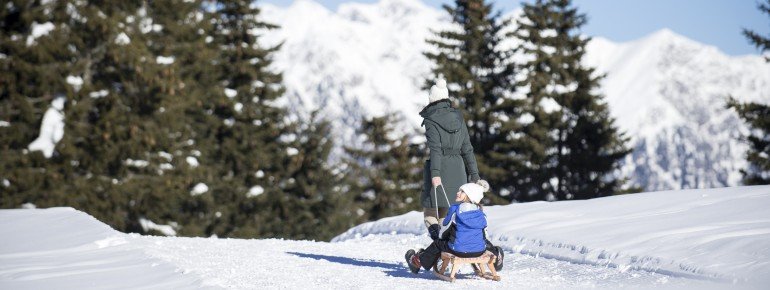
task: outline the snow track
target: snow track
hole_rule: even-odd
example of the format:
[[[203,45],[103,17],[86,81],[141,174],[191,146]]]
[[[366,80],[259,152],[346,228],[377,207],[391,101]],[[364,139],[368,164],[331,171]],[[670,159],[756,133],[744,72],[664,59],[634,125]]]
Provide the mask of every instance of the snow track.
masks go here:
[[[461,268],[458,280],[453,285],[437,279],[431,274],[422,270],[417,276],[409,272],[403,260],[403,253],[410,248],[427,246],[429,239],[424,235],[397,234],[393,235],[372,235],[364,238],[335,243],[302,241],[266,240],[219,240],[207,239],[138,237],[140,241],[151,243],[145,249],[152,256],[166,261],[192,274],[197,274],[204,280],[206,285],[240,289],[252,288],[325,289],[533,289],[555,288],[562,289],[587,288],[617,288],[627,286],[639,286],[647,288],[664,286],[674,288],[716,285],[702,281],[673,277],[650,272],[633,270],[623,271],[615,268],[599,267],[507,252],[505,268],[500,272],[503,281],[495,282],[475,277],[469,267]]]

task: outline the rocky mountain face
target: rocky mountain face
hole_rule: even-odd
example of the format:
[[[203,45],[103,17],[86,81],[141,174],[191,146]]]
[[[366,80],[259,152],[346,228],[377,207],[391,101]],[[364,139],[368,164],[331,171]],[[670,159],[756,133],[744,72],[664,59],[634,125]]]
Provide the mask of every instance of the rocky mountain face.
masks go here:
[[[631,183],[649,191],[685,188],[705,188],[738,185],[741,177],[738,170],[745,166],[743,154],[747,147],[737,138],[748,130],[733,112],[725,109],[725,98],[732,96],[740,100],[770,103],[770,66],[759,56],[727,56],[716,48],[693,41],[668,30],[662,30],[635,41],[616,43],[597,37],[589,45],[585,64],[607,74],[602,83],[602,91],[618,126],[625,132],[634,151],[625,161],[621,174],[630,178]],[[435,31],[451,27],[448,17],[441,11],[412,0],[383,0],[375,4],[342,4],[335,13],[310,0],[299,0],[285,8],[263,4],[262,17],[282,28],[264,34],[262,40],[271,44],[282,43],[282,49],[275,55],[275,69],[283,71],[287,90],[286,104],[301,117],[307,117],[309,112],[320,109],[321,116],[333,120],[339,144],[350,144],[358,139],[354,132],[357,118],[395,112],[403,116],[401,127],[404,133],[419,129],[420,119],[418,112],[428,102],[427,89],[422,89],[432,64],[422,54],[431,49],[424,41]],[[515,10],[505,17],[517,17]]]

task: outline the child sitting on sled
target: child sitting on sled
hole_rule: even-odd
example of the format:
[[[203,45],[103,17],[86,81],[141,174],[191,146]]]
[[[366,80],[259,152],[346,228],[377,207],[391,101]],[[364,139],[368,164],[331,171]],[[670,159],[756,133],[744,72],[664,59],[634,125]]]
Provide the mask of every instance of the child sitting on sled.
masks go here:
[[[417,251],[410,249],[405,256],[410,269],[413,273],[418,273],[421,266],[427,271],[436,264],[442,252],[448,252],[460,257],[477,257],[483,255],[489,246],[498,259],[502,260],[502,252],[499,247],[491,247],[485,236],[485,229],[487,225],[486,216],[483,212],[480,202],[483,197],[484,187],[474,183],[467,183],[460,187],[455,201],[460,202],[450,207],[443,221],[439,239],[435,241],[425,249]]]

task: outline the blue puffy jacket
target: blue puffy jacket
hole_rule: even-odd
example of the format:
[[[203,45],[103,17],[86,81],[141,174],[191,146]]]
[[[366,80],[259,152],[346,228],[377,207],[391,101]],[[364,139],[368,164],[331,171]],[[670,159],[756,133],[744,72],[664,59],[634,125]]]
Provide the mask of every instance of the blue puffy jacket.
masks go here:
[[[486,217],[479,207],[470,203],[459,203],[451,206],[443,222],[442,232],[450,227],[454,223],[456,226],[455,238],[448,243],[450,247],[454,252],[469,253],[483,252],[486,247],[484,230],[487,225]]]

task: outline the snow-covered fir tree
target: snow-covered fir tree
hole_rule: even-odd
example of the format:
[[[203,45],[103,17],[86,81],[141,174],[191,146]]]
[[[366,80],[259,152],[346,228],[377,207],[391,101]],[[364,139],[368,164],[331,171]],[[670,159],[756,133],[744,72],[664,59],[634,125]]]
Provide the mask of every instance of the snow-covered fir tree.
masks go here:
[[[731,98],[728,102],[728,107],[736,110],[738,114],[750,127],[749,134],[741,138],[748,143],[749,149],[745,154],[748,167],[740,170],[743,176],[742,184],[749,185],[753,185],[770,184],[770,106],[758,103],[741,103]]]
[[[742,33],[749,41],[752,44],[764,54],[765,54],[765,59],[770,63],[770,55],[766,55],[770,50],[770,36],[764,36],[755,31],[747,29],[743,29]],[[758,5],[758,10],[763,13],[770,15],[770,0],[766,0]]]
[[[398,134],[396,128],[400,120],[397,114],[389,114],[379,117],[363,118],[357,132],[364,140],[359,146],[345,146],[348,181],[351,185],[351,191],[359,194],[355,197],[358,214],[365,220],[375,220],[420,209],[417,198],[422,187],[423,149],[417,144],[413,144],[409,141],[414,134]]]
[[[526,60],[519,68],[525,77],[517,84],[526,96],[525,106],[527,123],[521,132],[520,141],[528,146],[522,155],[527,166],[521,171],[519,180],[523,182],[516,187],[515,198],[521,200],[550,200],[583,199],[610,195],[622,191],[624,178],[617,175],[620,160],[630,152],[626,147],[626,139],[613,123],[607,104],[597,92],[601,76],[597,76],[594,69],[586,67],[581,63],[589,38],[580,34],[580,29],[587,21],[586,15],[578,13],[569,0],[539,0],[532,4],[523,4],[523,15],[517,22],[519,27],[511,34],[522,41],[516,50],[526,56]]]
[[[282,75],[271,67],[272,55],[280,46],[264,47],[259,41],[260,34],[278,27],[260,20],[260,10],[247,0],[226,0],[209,3],[214,10],[212,40],[220,52],[214,60],[218,86],[222,90],[207,98],[202,106],[209,116],[205,116],[209,129],[199,128],[198,132],[203,133],[210,162],[219,164],[214,174],[220,180],[212,181],[220,187],[213,189],[218,210],[228,222],[221,223],[211,231],[218,235],[245,237],[278,237],[308,239],[330,238],[333,233],[342,229],[331,229],[325,219],[337,216],[330,208],[335,208],[332,189],[334,184],[327,167],[328,152],[331,141],[328,137],[328,125],[322,122],[316,125],[313,120],[301,122],[292,121],[285,109],[276,102],[283,95]]]
[[[215,70],[211,62],[200,60],[211,60],[217,53],[217,47],[207,41],[207,32],[212,30],[210,16],[201,9],[202,1],[146,1],[138,12],[140,27],[148,38],[143,44],[151,51],[156,64],[161,65],[157,82],[161,90],[154,93],[163,97],[158,112],[153,118],[160,123],[162,135],[170,139],[165,157],[161,162],[164,184],[155,185],[143,194],[161,205],[142,204],[137,207],[141,217],[160,224],[177,224],[176,230],[179,235],[210,236],[212,233],[206,231],[212,222],[217,219],[212,196],[217,188],[211,173],[216,167],[217,163],[202,162],[203,142],[199,143],[198,130],[200,123],[198,116],[202,111],[197,105],[212,94],[216,84],[211,72]]]
[[[767,104],[756,103],[752,102],[748,103],[741,103],[731,97],[728,102],[728,107],[735,109],[740,117],[749,125],[750,131],[748,135],[743,137],[749,145],[749,150],[746,154],[746,159],[748,163],[748,168],[742,169],[743,179],[744,184],[749,185],[770,184],[770,106]],[[770,36],[764,36],[754,31],[743,29],[743,35],[765,55],[766,62],[770,62],[770,56],[766,54],[770,51]],[[770,0],[758,5],[760,11],[770,16]]]
[[[279,47],[265,47],[259,43],[259,35],[276,26],[261,21],[259,11],[250,1],[173,1],[124,1],[113,3],[83,1],[15,2],[2,6],[4,19],[2,23],[2,83],[2,144],[2,206],[14,208],[28,202],[41,206],[71,206],[85,211],[123,232],[158,233],[146,224],[171,225],[176,234],[189,236],[327,238],[353,225],[340,216],[351,216],[352,199],[345,199],[338,172],[327,163],[331,143],[328,123],[294,122],[278,101],[284,91],[281,74],[271,69],[272,55]],[[48,132],[47,122],[59,127],[54,133]],[[45,121],[49,111],[55,122]]]
[[[52,149],[53,144],[61,138],[61,127],[59,121],[67,99],[68,87],[61,75],[66,75],[72,54],[61,42],[65,34],[61,27],[60,13],[51,3],[45,4],[35,1],[7,1],[0,8],[0,16],[4,19],[0,23],[0,171],[1,193],[0,204],[3,208],[16,207],[24,203],[33,202],[36,196],[44,195],[48,196],[59,195],[53,192],[42,194],[52,187],[48,177],[48,158],[58,158],[59,154]],[[56,125],[45,133],[41,134],[41,127],[45,114],[49,122]],[[37,146],[29,147],[40,135],[46,135]]]
[[[181,206],[190,196],[190,184],[184,166],[184,157],[193,153],[186,143],[191,134],[183,117],[184,107],[195,86],[189,79],[185,80],[182,74],[185,63],[189,62],[196,44],[203,43],[203,36],[190,37],[184,29],[204,24],[200,19],[196,21],[192,13],[199,10],[200,2],[180,1],[163,2],[149,1],[129,1],[118,4],[77,2],[67,3],[73,7],[68,26],[73,29],[69,39],[80,56],[72,74],[83,78],[83,87],[75,96],[66,114],[66,134],[58,148],[72,166],[71,190],[86,197],[73,205],[87,210],[96,216],[108,215],[115,227],[125,231],[146,233],[149,229],[143,222],[149,220],[159,224],[173,224],[178,229],[184,228],[192,216],[199,215]]]
[[[268,226],[274,236],[287,237],[298,239],[320,239],[327,240],[357,224],[352,208],[353,200],[348,195],[352,194],[347,187],[343,186],[343,172],[336,166],[330,163],[330,154],[334,146],[330,122],[319,117],[318,111],[313,111],[307,121],[299,123],[296,139],[288,143],[286,150],[288,157],[286,161],[285,169],[288,174],[286,179],[281,182],[280,187],[285,193],[281,195],[269,197],[269,220],[263,222],[271,222]]]
[[[160,106],[160,96],[153,93],[160,90],[155,79],[161,67],[142,42],[144,38],[139,31],[139,22],[126,20],[140,18],[137,12],[142,5],[141,1],[129,1],[109,4],[80,1],[65,1],[39,2],[35,1],[21,5],[4,5],[15,13],[38,6],[49,19],[47,32],[34,31],[35,21],[30,27],[38,37],[27,44],[36,55],[37,69],[49,71],[49,75],[33,81],[32,77],[41,77],[14,69],[30,82],[18,81],[14,83],[44,88],[49,91],[43,95],[55,96],[54,107],[63,117],[50,125],[57,127],[58,140],[49,140],[43,151],[48,160],[40,160],[38,150],[30,143],[30,153],[22,152],[21,160],[30,158],[39,162],[23,162],[12,169],[25,177],[13,181],[20,186],[16,188],[24,202],[31,202],[41,206],[73,206],[84,210],[122,230],[137,229],[138,219],[128,217],[133,200],[126,185],[139,180],[145,189],[158,181],[159,164],[147,161],[166,151],[168,142],[151,116]],[[27,93],[21,88],[8,87],[18,93]],[[140,170],[132,171],[131,164],[135,165]],[[41,131],[40,137],[51,138]],[[130,33],[137,42],[131,42]],[[19,132],[18,128],[11,127],[12,131]],[[59,85],[55,89],[48,84]]]

